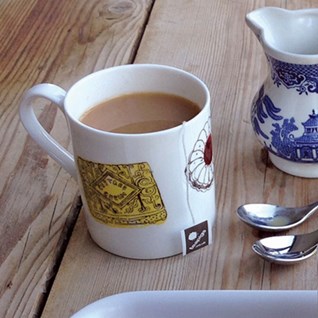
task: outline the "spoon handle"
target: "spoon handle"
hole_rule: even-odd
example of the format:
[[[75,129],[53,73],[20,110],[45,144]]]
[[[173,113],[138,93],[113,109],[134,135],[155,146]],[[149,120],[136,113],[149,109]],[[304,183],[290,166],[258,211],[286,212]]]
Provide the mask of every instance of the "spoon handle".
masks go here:
[[[315,202],[311,204],[308,206],[310,210],[310,211],[306,216],[304,219],[304,220],[308,218],[318,210],[318,201],[316,202]]]
[[[299,235],[295,235],[291,246],[290,247],[289,252],[304,252],[317,245],[318,245],[318,230],[315,231],[310,233]]]

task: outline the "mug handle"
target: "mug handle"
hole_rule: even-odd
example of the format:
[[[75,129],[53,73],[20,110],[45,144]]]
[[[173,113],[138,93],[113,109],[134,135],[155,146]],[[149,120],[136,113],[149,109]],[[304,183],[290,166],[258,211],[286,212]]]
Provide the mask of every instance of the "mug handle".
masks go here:
[[[20,119],[29,134],[48,154],[51,157],[58,163],[75,179],[77,179],[76,167],[75,166],[74,156],[58,143],[43,127],[38,120],[34,112],[32,105],[32,101],[37,98],[45,98],[57,105],[64,115],[65,117],[64,106],[64,100],[66,93],[63,89],[55,85],[54,84],[43,84],[39,84],[26,91],[22,99],[19,110],[20,114]]]

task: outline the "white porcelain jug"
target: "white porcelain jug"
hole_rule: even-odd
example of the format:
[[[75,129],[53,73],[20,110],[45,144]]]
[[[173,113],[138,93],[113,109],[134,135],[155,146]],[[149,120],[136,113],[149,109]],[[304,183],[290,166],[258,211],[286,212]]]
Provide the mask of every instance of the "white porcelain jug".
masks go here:
[[[248,25],[256,35],[264,50],[269,66],[269,70],[266,80],[257,93],[252,103],[251,118],[253,128],[258,138],[269,152],[269,156],[274,165],[283,171],[296,176],[318,178],[318,9],[289,10],[272,7],[263,7],[247,14],[246,21]]]

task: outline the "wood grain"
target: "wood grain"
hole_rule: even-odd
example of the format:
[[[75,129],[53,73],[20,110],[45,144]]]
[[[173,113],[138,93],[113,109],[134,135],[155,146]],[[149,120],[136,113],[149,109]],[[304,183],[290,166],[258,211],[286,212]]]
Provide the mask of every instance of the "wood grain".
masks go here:
[[[19,102],[24,91],[37,83],[48,82],[57,84],[66,89],[83,76],[97,70],[113,65],[129,63],[133,60],[152,4],[150,0],[131,1],[99,0],[86,1],[0,0],[0,169],[1,173],[0,186],[1,195],[0,232],[1,245],[0,250],[0,317],[32,317],[40,310],[56,268],[56,264],[68,234],[68,228],[72,228],[76,214],[77,198],[77,186],[74,180],[44,153],[28,136],[20,124],[17,111]],[[70,140],[63,115],[45,101],[35,103],[36,112],[43,126],[65,147],[71,148]]]
[[[0,253],[0,317],[25,317],[40,316],[45,299],[49,295],[42,317],[68,317],[88,303],[105,296],[125,291],[171,289],[318,289],[318,255],[299,265],[288,267],[268,264],[253,255],[250,244],[262,235],[240,223],[235,214],[236,207],[246,202],[269,202],[290,205],[301,205],[317,200],[316,181],[289,176],[273,167],[264,151],[254,138],[249,117],[251,100],[265,78],[267,67],[263,52],[255,37],[245,24],[244,19],[246,13],[258,7],[271,6],[292,8],[316,7],[316,0],[291,1],[275,0],[224,0],[172,1],[128,0],[55,1],[33,0],[0,0],[0,172],[0,236],[1,240]],[[81,212],[56,278],[55,274],[78,212],[77,186],[74,180],[33,143],[20,124],[17,112],[22,93],[37,82],[52,82],[68,89],[75,81],[94,70],[129,62],[142,63],[163,63],[183,68],[201,77],[211,90],[213,117],[213,140],[215,159],[218,213],[212,245],[189,255],[151,261],[135,261],[114,256],[100,249],[91,241]],[[38,117],[49,132],[67,148],[71,147],[63,115],[43,100],[36,103]],[[318,218],[313,218],[292,232],[299,233],[318,228]],[[49,284],[54,281],[52,291]]]
[[[247,202],[267,202],[278,203],[292,206],[306,204],[317,199],[315,180],[298,178],[285,174],[274,167],[253,134],[250,121],[250,109],[251,101],[264,79],[267,71],[264,54],[255,37],[245,24],[244,19],[247,12],[266,5],[291,8],[316,7],[316,1],[246,1],[216,0],[186,1],[180,0],[172,1],[156,1],[135,59],[135,63],[161,63],[176,66],[192,72],[202,78],[210,88],[212,96],[213,126],[213,142],[215,157],[217,197],[218,212],[212,245],[185,257],[180,256],[152,261],[141,261],[129,260],[106,253],[95,245],[90,238],[82,214],[79,218],[42,317],[67,317],[85,305],[104,296],[126,291],[142,290],[181,289],[318,289],[318,256],[314,256],[301,265],[288,267],[266,263],[254,255],[251,249],[251,244],[262,235],[239,222],[234,212],[238,206]],[[313,219],[293,231],[296,233],[308,231],[318,228],[318,219]]]

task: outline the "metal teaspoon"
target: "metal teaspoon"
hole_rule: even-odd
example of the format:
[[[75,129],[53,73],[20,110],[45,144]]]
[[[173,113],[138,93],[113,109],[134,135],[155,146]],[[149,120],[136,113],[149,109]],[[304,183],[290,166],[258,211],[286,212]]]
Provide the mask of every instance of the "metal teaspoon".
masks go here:
[[[237,210],[237,214],[240,219],[248,225],[260,230],[273,232],[286,230],[296,226],[302,223],[313,214],[318,210],[318,201],[303,207],[286,207],[268,204],[247,204],[240,206]]]
[[[283,264],[293,264],[299,262],[308,258],[316,253],[318,248],[318,230],[310,233],[297,235],[293,235],[277,236],[269,237],[259,240],[254,243],[252,247],[255,253],[256,253],[264,259],[268,261]]]

